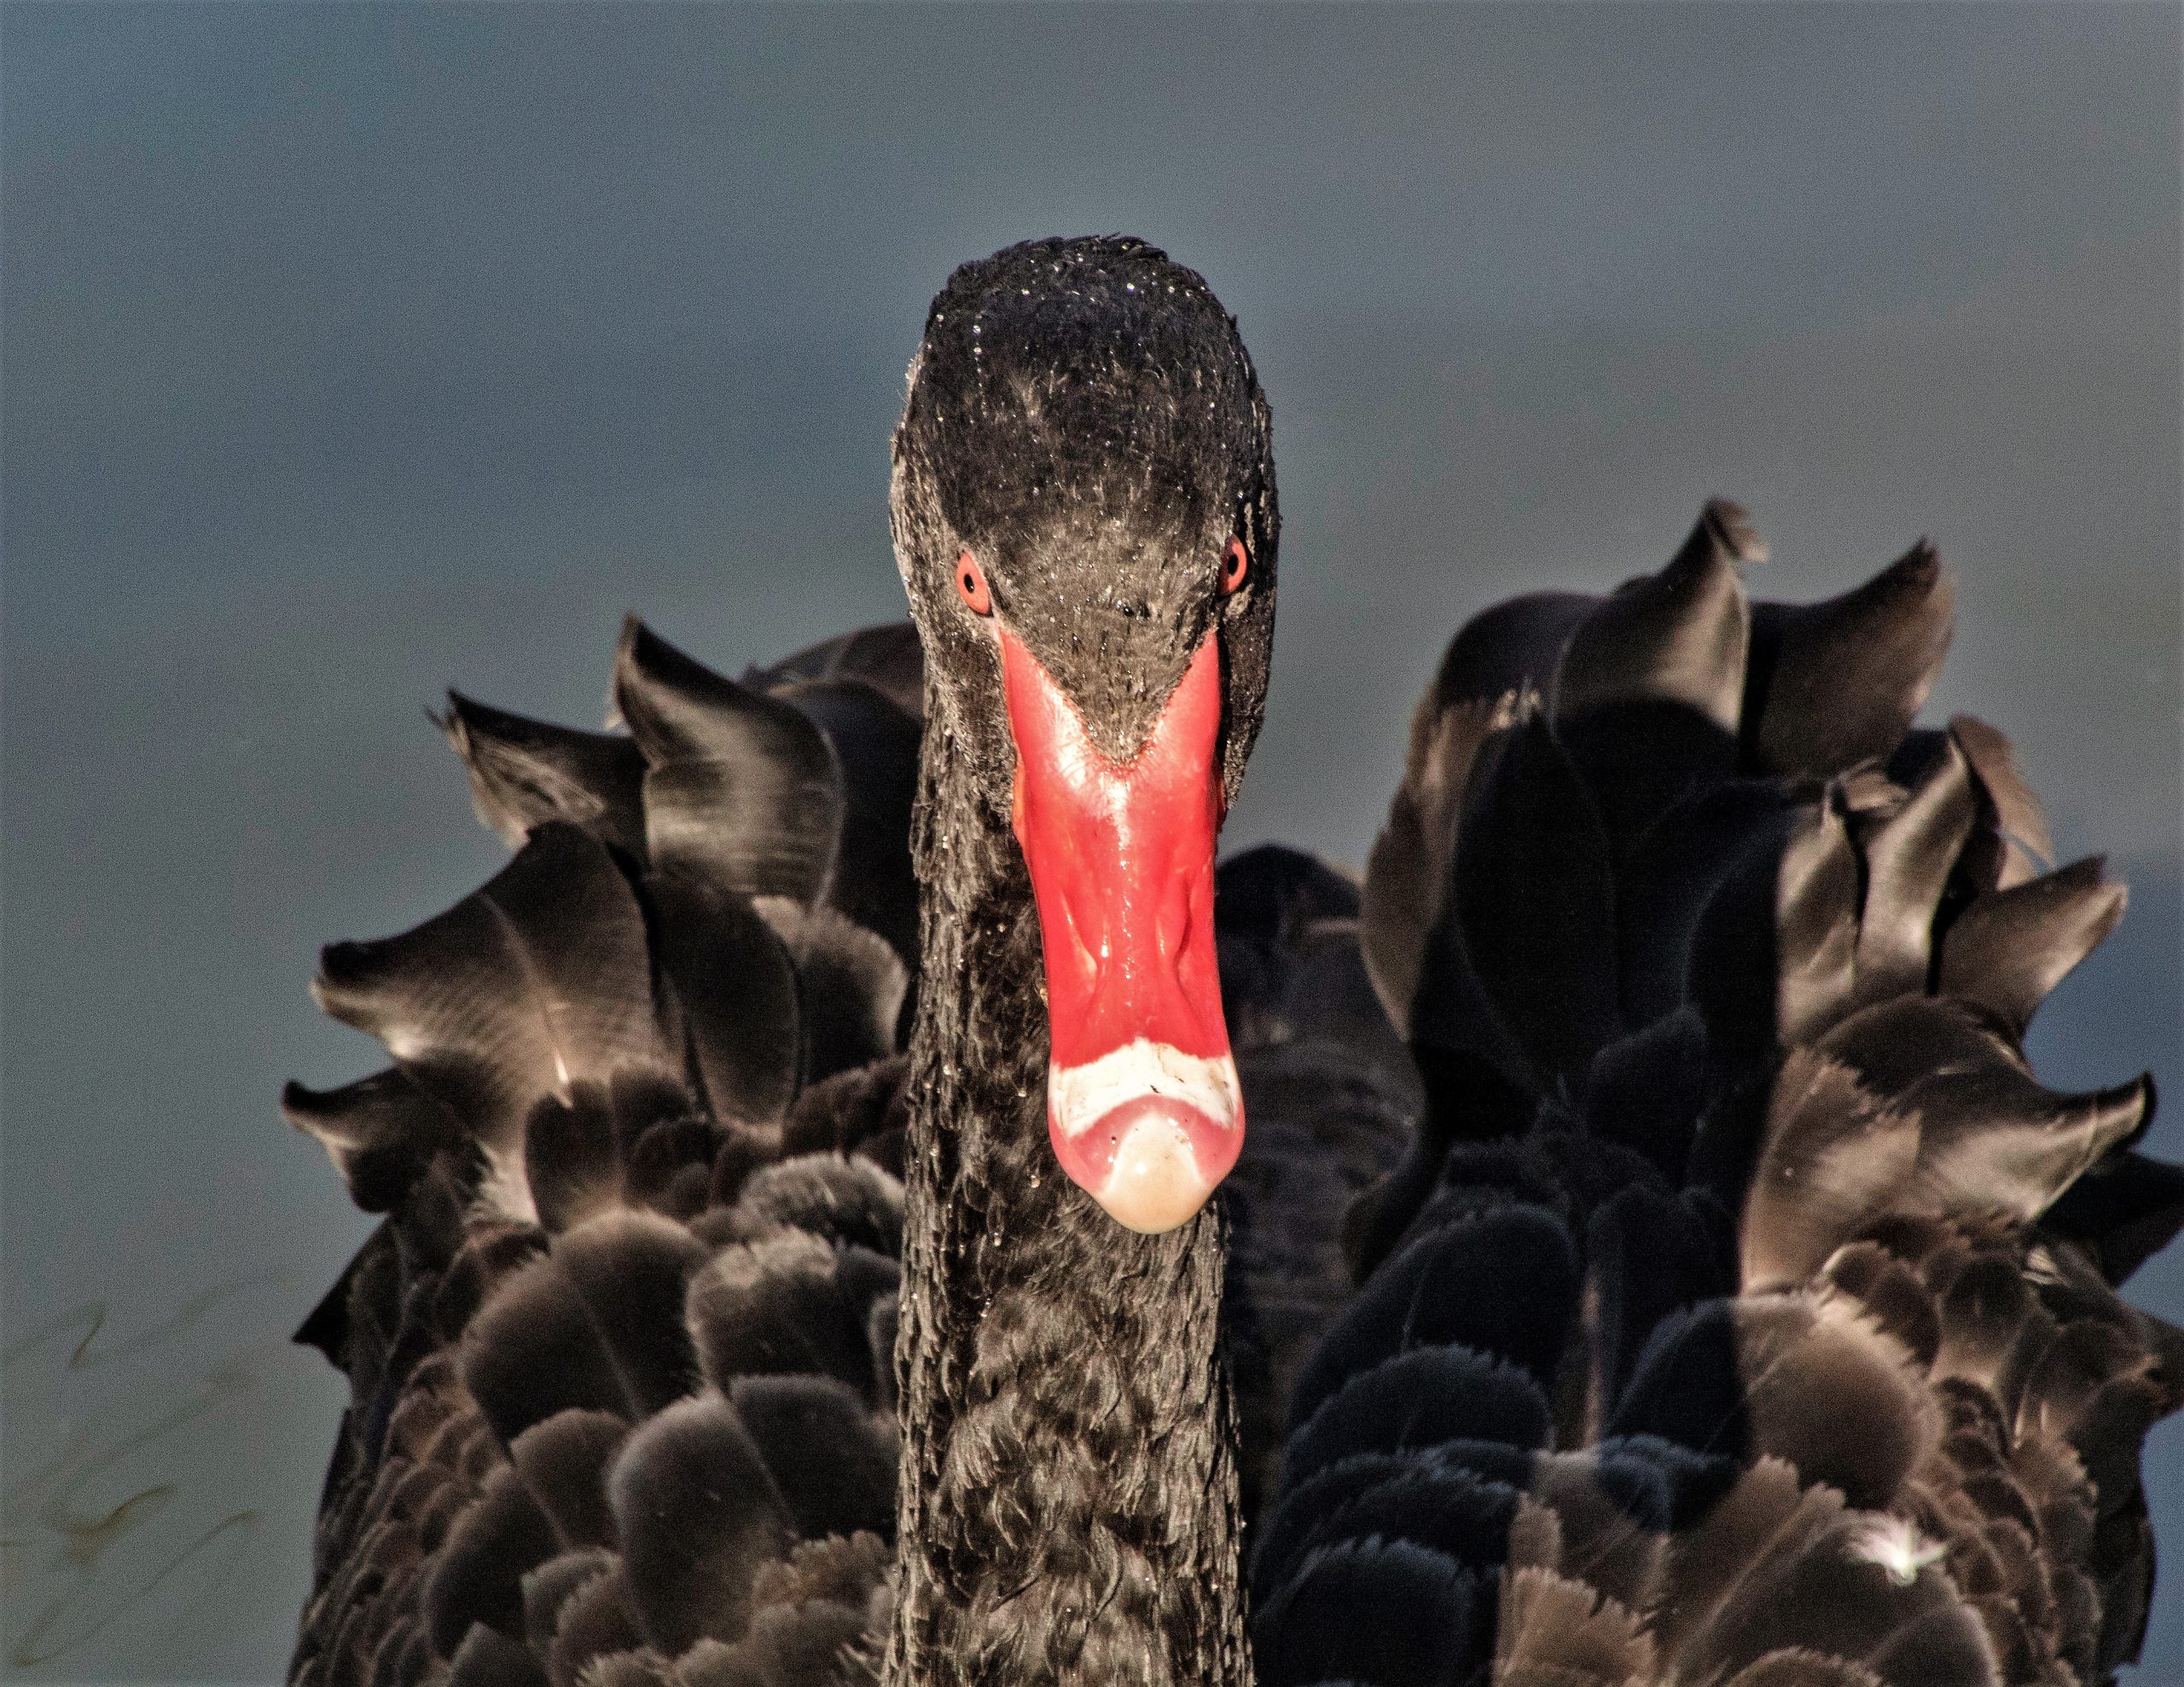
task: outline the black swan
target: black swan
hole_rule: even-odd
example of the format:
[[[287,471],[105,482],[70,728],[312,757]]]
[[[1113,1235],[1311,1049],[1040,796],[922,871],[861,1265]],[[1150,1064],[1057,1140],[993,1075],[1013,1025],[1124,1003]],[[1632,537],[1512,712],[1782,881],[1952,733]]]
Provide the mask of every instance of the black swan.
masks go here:
[[[2151,1585],[2136,1450],[2184,1375],[2177,1339],[2111,1289],[2184,1220],[2184,1179],[2130,1151],[2151,1093],[2057,1098],[2032,1084],[2017,1046],[2030,1009],[2121,911],[2095,868],[2031,876],[2037,814],[1991,729],[1910,728],[1946,638],[1947,588],[1923,551],[1835,605],[1746,608],[1749,532],[1718,505],[1669,569],[1606,600],[1521,599],[1461,633],[1419,716],[1407,775],[1363,890],[1293,851],[1259,849],[1213,868],[1213,839],[1261,717],[1278,530],[1266,408],[1233,324],[1197,276],[1137,241],[1035,242],[960,270],[932,307],[895,449],[895,541],[919,632],[868,629],[729,682],[632,623],[614,668],[621,733],[580,733],[453,699],[443,724],[515,860],[458,907],[399,937],[325,952],[321,1005],[385,1041],[396,1064],[346,1089],[284,1097],[381,1226],[301,1331],[350,1376],[293,1678],[705,1687],[838,1681],[1797,1683],[2089,1679],[2130,1653]]]

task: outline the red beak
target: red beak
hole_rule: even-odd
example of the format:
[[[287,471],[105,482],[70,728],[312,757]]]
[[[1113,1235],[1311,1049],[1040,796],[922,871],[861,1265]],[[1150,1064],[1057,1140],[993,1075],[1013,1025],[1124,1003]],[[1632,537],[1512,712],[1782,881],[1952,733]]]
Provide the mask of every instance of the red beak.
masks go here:
[[[1009,720],[1018,753],[1014,829],[1024,850],[1040,916],[1050,1023],[1049,1136],[1064,1171],[1126,1227],[1149,1233],[1170,1230],[1195,1215],[1235,1162],[1244,1135],[1240,1091],[1223,1016],[1213,923],[1213,853],[1223,801],[1216,756],[1223,704],[1217,640],[1205,638],[1138,753],[1118,765],[1090,741],[1079,715],[1035,658],[1005,626],[998,627]]]

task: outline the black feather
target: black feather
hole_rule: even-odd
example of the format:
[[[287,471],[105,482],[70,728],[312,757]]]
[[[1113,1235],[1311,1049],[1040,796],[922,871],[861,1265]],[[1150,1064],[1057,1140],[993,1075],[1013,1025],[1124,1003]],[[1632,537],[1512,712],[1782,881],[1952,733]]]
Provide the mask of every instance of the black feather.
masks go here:
[[[540,1224],[551,1233],[564,1231],[620,1203],[623,1192],[623,1168],[607,1094],[601,1085],[572,1085],[566,1099],[554,1094],[542,1098],[531,1111],[524,1132],[524,1163],[532,1200]]]
[[[864,679],[831,679],[776,687],[772,693],[792,704],[823,733],[840,770],[843,805],[839,849],[829,894],[832,903],[853,922],[885,937],[905,965],[914,965],[918,956],[917,894],[909,847],[921,725],[915,710],[908,711]]]
[[[452,1656],[474,1623],[482,1623],[514,1641],[525,1633],[522,1576],[559,1551],[552,1527],[513,1469],[503,1466],[492,1474],[479,1499],[457,1518],[427,1579],[423,1602],[433,1643],[442,1656]]]
[[[659,1070],[668,1065],[656,1031],[644,923],[626,882],[599,843],[575,827],[551,822],[538,827],[507,868],[453,908],[403,935],[374,942],[335,944],[324,950],[313,993],[328,1013],[380,1038],[410,1078],[450,1109],[491,1154],[506,1157],[520,1186],[520,1162],[514,1160],[523,1123],[537,1100],[581,1080],[604,1081],[620,1070]]]
[[[369,1213],[387,1212],[403,1198],[439,1153],[456,1151],[464,1139],[460,1121],[451,1110],[396,1067],[334,1090],[315,1091],[292,1081],[282,1091],[280,1106],[291,1124],[322,1143],[359,1209]]]
[[[1689,794],[1727,777],[1734,768],[1747,641],[1748,609],[1737,569],[1751,532],[1741,510],[1718,501],[1710,504],[1677,555],[1660,572],[1629,583],[1592,609],[1573,630],[1557,675],[1550,710],[1557,737],[1584,773],[1615,858],[1620,861],[1660,815]]]
[[[1584,1090],[1583,1111],[1588,1131],[1594,1137],[1635,1149],[1670,1179],[1680,1180],[1697,1124],[1718,1081],[1708,1049],[1703,1018],[1687,1006],[1653,1021],[1642,1030],[1604,1048],[1594,1061]]]
[[[1931,546],[1923,541],[1874,578],[1840,597],[1807,606],[1761,603],[1753,609],[1751,658],[1742,712],[1748,757],[1768,772],[1826,778],[1891,753],[1921,706],[1945,657],[1952,628],[1953,586]]]
[[[2030,1075],[2016,1049],[1964,1006],[1943,999],[1904,997],[1878,1004],[1845,1020],[1817,1045],[1821,1052],[1846,1064],[1897,1110],[1915,1112],[1920,1120],[1919,1184],[1930,1209],[1999,1209],[2027,1219],[2042,1213],[2082,1174],[2140,1127],[2152,1098],[2144,1081],[2078,1096],[2048,1091]]]
[[[1474,782],[1460,835],[1455,900],[1465,950],[1501,1020],[1522,1043],[1544,1082],[1579,1082],[1594,1054],[1623,1030],[1615,978],[1613,893],[1606,835],[1584,782],[1542,720],[1536,719],[1497,738]]]
[[[1594,595],[1550,592],[1522,594],[1487,608],[1466,623],[1448,645],[1427,696],[1439,710],[1466,702],[1493,702],[1507,695],[1531,691],[1544,698],[1550,691],[1565,649],[1577,626],[1601,600]]]
[[[1931,971],[1933,927],[1949,874],[1973,828],[1975,804],[1968,763],[1951,744],[1910,790],[1901,807],[1862,840],[1867,888],[1859,915],[1856,994],[1861,1002],[1926,989]]]
[[[1869,1220],[1901,1199],[1917,1170],[1921,1132],[1917,1115],[1888,1105],[1862,1085],[1851,1068],[1806,1047],[1792,1052],[1774,1081],[1760,1157],[1751,1175],[1740,1226],[1741,1283],[1746,1291],[1782,1287],[1804,1281]]]
[[[807,1540],[863,1531],[891,1540],[895,1520],[896,1446],[892,1423],[875,1419],[862,1395],[833,1377],[816,1376],[742,1376],[731,1383],[731,1397],[736,1414],[758,1449],[797,1534]]]
[[[510,1448],[511,1461],[535,1503],[549,1519],[558,1539],[566,1549],[604,1548],[614,1545],[613,1527],[605,1499],[605,1473],[629,1434],[627,1421],[610,1412],[572,1408],[531,1426],[513,1440]]]
[[[1760,860],[1773,861],[1788,838],[1796,810],[1789,796],[1773,783],[1737,779],[1712,786],[1664,814],[1617,867],[1615,913],[1621,999],[1626,1023],[1638,1028],[1673,1012],[1692,997],[1693,948],[1698,928],[1718,888],[1741,868],[1757,884]],[[1773,959],[1770,947],[1755,951],[1752,969]]]
[[[2019,1041],[2039,1006],[2076,965],[2111,932],[2123,914],[2128,896],[2123,886],[2102,882],[2103,862],[2097,856],[1972,901],[1949,926],[1943,948],[1937,985],[1943,992],[1976,1003],[1991,1013]]]
[[[785,1114],[801,1081],[801,1023],[795,968],[785,944],[746,897],[694,878],[673,872],[653,874],[645,883],[646,894],[655,914],[658,959],[672,987],[696,1070],[717,1118],[723,1122],[772,1123]]]
[[[867,1330],[871,1300],[894,1289],[892,1263],[857,1249],[842,1253],[807,1232],[781,1230],[747,1244],[731,1246],[717,1254],[690,1284],[688,1320],[707,1381],[724,1391],[736,1377],[757,1375],[809,1374],[840,1379],[868,1400],[877,1393]]]
[[[1297,1559],[1340,1541],[1402,1541],[1428,1549],[1465,1566],[1491,1572],[1504,1558],[1520,1494],[1516,1487],[1484,1479],[1458,1465],[1428,1459],[1403,1463],[1381,1481],[1345,1496],[1339,1504],[1327,1504],[1332,1495],[1323,1490],[1309,1529],[1287,1551]],[[1262,1573],[1280,1578],[1279,1562],[1263,1559]]]
[[[892,1260],[901,1253],[903,1195],[898,1181],[863,1158],[814,1152],[780,1161],[762,1168],[746,1181],[737,1204],[738,1222],[752,1236],[775,1226],[799,1229],[840,1245],[867,1249]]]
[[[1537,1383],[1520,1368],[1465,1348],[1415,1347],[1352,1375],[1291,1435],[1286,1449],[1281,1482],[1289,1488],[1335,1462],[1360,1454],[1428,1448],[1455,1441],[1494,1441],[1520,1448],[1544,1447],[1552,1435],[1548,1403]]]
[[[918,719],[923,713],[923,648],[915,623],[905,619],[873,625],[834,637],[767,666],[746,670],[741,683],[777,694],[810,681],[856,681],[871,686],[907,715]]]
[[[1338,1545],[1312,1559],[1266,1601],[1253,1624],[1262,1687],[1311,1687],[1312,1684],[1365,1683],[1376,1687],[1451,1687],[1468,1676],[1462,1660],[1482,1654],[1481,1638],[1490,1632],[1494,1603],[1492,1591],[1451,1560],[1426,1549],[1404,1543],[1362,1542]]]
[[[503,1441],[570,1407],[609,1412],[634,1423],[684,1394],[696,1380],[695,1357],[682,1317],[684,1283],[705,1260],[705,1250],[686,1230],[664,1219],[635,1213],[611,1213],[557,1238],[551,1254],[526,1267],[486,1305],[462,1341],[462,1380]]]
[[[2003,733],[1971,716],[1953,716],[1948,728],[1949,736],[1971,764],[1994,823],[2002,833],[2042,862],[2053,861],[2055,851],[2042,807],[2015,766],[2012,742]]]
[[[560,1618],[546,1655],[550,1687],[578,1687],[586,1667],[595,1659],[632,1649],[643,1643],[632,1608],[628,1583],[624,1569],[620,1566],[583,1581],[561,1605]]]
[[[528,1646],[543,1655],[549,1652],[566,1605],[583,1589],[598,1577],[615,1572],[618,1562],[613,1552],[596,1547],[561,1554],[526,1573],[521,1581],[526,1637]]]
[[[828,907],[808,907],[778,897],[761,897],[753,905],[782,940],[798,978],[802,1074],[809,1083],[853,1069],[895,1053],[909,976],[897,952],[880,936]]]
[[[1421,1236],[1378,1272],[1299,1377],[1291,1403],[1292,1423],[1304,1422],[1353,1373],[1409,1348],[1459,1344],[1515,1363],[1545,1384],[1554,1376],[1577,1290],[1577,1266],[1568,1233],[1553,1216],[1534,1207],[1507,1204]]]
[[[842,769],[825,734],[792,704],[745,687],[709,670],[631,618],[626,624],[615,664],[614,703],[647,761],[643,795],[648,858],[654,872],[742,896],[779,896],[807,904],[825,895],[834,872],[843,815]]]
[[[622,1545],[627,1595],[645,1640],[674,1655],[706,1637],[733,1642],[750,1621],[752,1581],[760,1565],[787,1555],[793,1524],[757,1446],[725,1399],[711,1394],[678,1402],[648,1419],[633,1434],[612,1470],[607,1493]]]
[[[2184,1226],[2184,1168],[2126,1151],[2111,1154],[2089,1168],[2043,1215],[2044,1226],[2086,1248],[2108,1282],[2119,1286],[2147,1259],[2162,1250]],[[2148,1113],[2152,1110],[2152,1087],[2148,1081]]]
[[[1738,567],[1765,558],[1765,549],[1743,509],[1719,499],[1710,501],[1679,551],[1659,572],[1631,581],[1597,604],[1572,630],[1556,675],[1552,711],[1559,725],[1611,704],[1641,701],[1678,703],[1732,733],[1739,722],[1748,635],[1748,616]]]
[[[516,848],[533,827],[555,820],[579,826],[635,862],[642,862],[646,844],[641,789],[646,764],[636,745],[628,738],[566,728],[496,710],[450,690],[446,714],[434,718],[467,766],[478,818]]]
[[[1586,1248],[1599,1352],[1594,1360],[1603,1400],[1611,1406],[1621,1399],[1655,1327],[1670,1314],[1722,1293],[1727,1286],[1721,1281],[1711,1238],[1687,1204],[1663,1191],[1635,1184],[1624,1187],[1592,1213],[1587,1229]]]
[[[1263,1589],[1278,1585],[1292,1573],[1310,1542],[1320,1521],[1351,1500],[1392,1479],[1397,1481],[1439,1458],[1439,1452],[1413,1451],[1399,1453],[1363,1452],[1323,1464],[1310,1475],[1288,1487],[1264,1520],[1252,1554],[1252,1568],[1254,1585]],[[1519,1477],[1528,1473],[1529,1459],[1519,1458]]]
[[[450,1687],[548,1687],[548,1677],[539,1660],[520,1642],[481,1622],[474,1624],[450,1659],[446,1678]],[[412,1678],[407,1670],[396,1670],[392,1677],[398,1681]]]

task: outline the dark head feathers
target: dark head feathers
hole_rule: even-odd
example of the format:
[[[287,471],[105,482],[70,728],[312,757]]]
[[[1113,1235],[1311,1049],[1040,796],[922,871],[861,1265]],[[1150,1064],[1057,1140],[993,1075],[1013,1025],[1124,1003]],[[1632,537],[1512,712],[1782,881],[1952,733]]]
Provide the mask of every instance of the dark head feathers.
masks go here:
[[[1232,798],[1263,714],[1278,572],[1278,522],[1269,411],[1234,322],[1200,277],[1142,241],[1117,236],[1028,242],[957,269],[932,304],[893,442],[892,522],[897,561],[927,647],[927,704],[956,766],[1005,813],[1009,752],[991,645],[959,603],[951,573],[964,548],[978,557],[996,610],[1076,707],[1092,740],[1114,760],[1132,756],[1209,629],[1218,623],[1223,658],[1223,782]],[[1235,592],[1218,590],[1222,558],[1231,538],[1244,545],[1249,567]]]
[[[897,450],[932,478],[941,510],[956,531],[975,542],[1008,529],[1037,528],[1077,517],[1121,517],[1141,530],[1195,530],[1207,520],[1199,501],[1232,490],[1247,494],[1262,458],[1271,467],[1261,400],[1230,318],[1200,276],[1140,240],[1111,237],[1025,242],[957,269],[932,304]]]

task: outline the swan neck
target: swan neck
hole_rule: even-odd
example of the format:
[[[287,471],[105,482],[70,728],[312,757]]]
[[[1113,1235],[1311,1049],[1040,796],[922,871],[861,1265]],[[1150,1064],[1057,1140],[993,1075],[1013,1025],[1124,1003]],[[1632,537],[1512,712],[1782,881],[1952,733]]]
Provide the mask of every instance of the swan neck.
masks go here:
[[[1008,816],[953,733],[929,710],[914,844],[921,895],[921,986],[912,1039],[904,1249],[897,1361],[902,1424],[896,1613],[884,1678],[893,1687],[992,1682],[1246,1684],[1250,1677],[1242,1609],[1234,1408],[1218,1340],[1223,1238],[1216,1210],[1157,1238],[1125,1232],[1060,1172],[1044,1129],[1047,1036],[1037,915]]]

